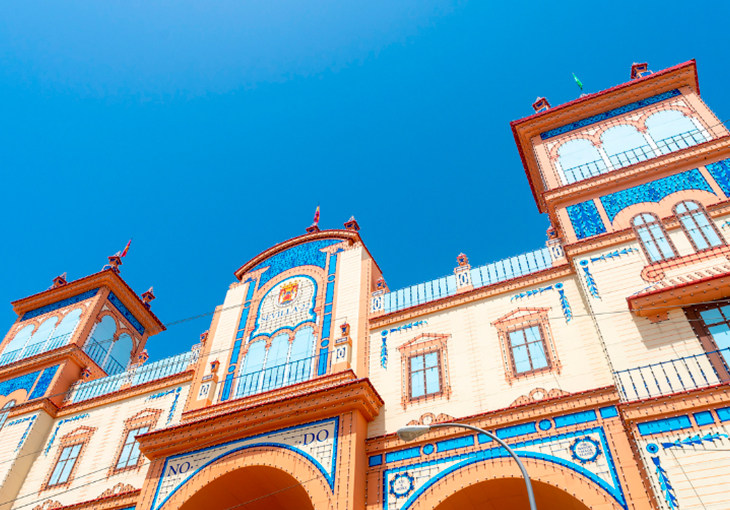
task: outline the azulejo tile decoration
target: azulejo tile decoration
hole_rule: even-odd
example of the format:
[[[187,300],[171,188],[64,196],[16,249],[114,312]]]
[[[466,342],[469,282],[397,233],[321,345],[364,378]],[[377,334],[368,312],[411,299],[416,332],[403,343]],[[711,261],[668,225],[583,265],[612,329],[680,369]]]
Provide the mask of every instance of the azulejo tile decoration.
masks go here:
[[[566,319],[566,322],[570,322],[573,316],[572,313],[572,309],[565,293],[563,283],[557,283],[557,284],[530,290],[517,294],[511,297],[511,301],[517,299],[521,299],[534,296],[550,290],[557,290],[558,292],[562,311]]]
[[[80,415],[69,418],[65,418],[59,421],[56,426],[52,435],[44,452],[44,456],[47,455],[51,448],[61,426],[66,423],[76,421],[90,417],[89,413],[85,413]]]
[[[706,442],[713,442],[725,438],[730,438],[730,435],[719,433],[707,433],[709,434],[702,435],[698,434],[693,436],[690,436],[684,439],[673,441],[674,442],[661,443],[663,449],[678,448],[683,448],[686,446],[691,446],[700,445]]]
[[[59,367],[57,364],[56,366],[48,367],[43,370],[33,391],[28,400],[32,400],[36,398],[43,397],[48,389]]]
[[[579,264],[583,270],[586,281],[590,294],[595,298],[600,298],[600,297],[596,283],[589,269],[589,264],[588,260],[582,260]]]
[[[22,321],[28,320],[53,311],[60,309],[69,305],[79,303],[96,295],[99,289],[93,289],[69,298],[32,310],[24,313],[21,320]]]
[[[145,333],[145,329],[142,325],[119,299],[114,293],[110,292],[108,299],[119,311],[130,323],[139,333],[143,335]]]
[[[33,415],[30,419],[30,424],[29,422],[23,434],[15,449],[16,452],[20,450],[22,447],[37,417],[37,415]]]
[[[698,169],[693,169],[604,196],[599,198],[611,223],[619,212],[632,205],[643,203],[657,203],[669,195],[680,191],[691,190],[703,190],[714,194],[712,189]]]
[[[253,271],[268,267],[268,269],[261,275],[259,287],[264,286],[268,281],[287,270],[296,267],[311,265],[324,269],[327,261],[327,253],[320,251],[329,246],[342,242],[342,240],[331,240],[319,240],[295,246],[266,259],[251,270]]]
[[[705,165],[710,174],[720,187],[726,196],[730,197],[730,158]]]
[[[619,257],[622,255],[626,255],[634,252],[638,253],[639,250],[632,248],[625,248],[627,249],[618,250],[608,253],[600,255],[602,256],[590,258],[590,262],[604,261]]]
[[[566,209],[577,239],[583,239],[607,232],[596,206],[592,199],[581,203],[569,206]]]
[[[655,467],[655,472],[657,476],[662,493],[669,508],[673,510],[679,508],[674,488],[671,484],[665,469],[661,466],[661,462],[658,456],[652,456],[651,459]]]
[[[682,95],[678,89],[676,89],[660,94],[613,109],[551,130],[541,133],[541,139],[544,140],[570,132],[614,117],[640,109],[677,96]]]

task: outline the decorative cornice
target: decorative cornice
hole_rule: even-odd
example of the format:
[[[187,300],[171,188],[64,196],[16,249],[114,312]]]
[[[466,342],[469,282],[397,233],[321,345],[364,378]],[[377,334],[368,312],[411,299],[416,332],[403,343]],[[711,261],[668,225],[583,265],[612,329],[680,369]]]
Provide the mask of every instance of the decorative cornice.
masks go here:
[[[372,421],[378,414],[384,403],[368,379],[356,379],[353,371],[346,371],[348,380],[336,385],[325,387],[292,397],[284,393],[276,398],[252,401],[246,398],[233,402],[239,404],[234,407],[223,406],[220,413],[213,405],[213,415],[189,421],[173,427],[159,430],[138,436],[141,452],[152,460],[185,451],[197,450],[203,447],[246,437],[270,430],[275,430],[289,425],[337,415],[353,410],[360,412],[368,421]]]
[[[690,412],[698,412],[702,406],[714,407],[726,405],[730,402],[730,383],[721,383],[707,388],[686,390],[668,395],[655,397],[618,404],[625,421],[631,422],[639,420],[654,419],[661,417]]]
[[[166,329],[164,325],[122,278],[111,270],[105,270],[74,281],[62,286],[46,290],[11,303],[15,312],[19,317],[28,311],[72,297],[86,291],[102,287],[110,289],[142,324],[150,337]]]
[[[547,212],[545,206],[544,189],[538,163],[531,148],[531,139],[543,132],[559,127],[577,119],[584,118],[671,90],[683,87],[689,87],[699,95],[699,87],[695,60],[690,61],[655,73],[646,77],[630,81],[593,94],[589,94],[570,102],[549,109],[510,123],[527,178],[540,212]]]
[[[54,507],[54,510],[105,510],[122,509],[135,506],[139,499],[141,493],[141,489],[136,489],[106,496],[99,497],[95,499],[65,506]]]
[[[574,273],[573,268],[567,264],[562,265],[536,272],[526,275],[439,299],[386,314],[370,317],[369,322],[370,328],[376,328],[453,307],[512,291],[526,287],[540,284],[546,281],[557,279]]]
[[[59,348],[16,361],[0,368],[0,379],[7,379],[20,374],[54,364],[59,364],[71,359],[78,365],[82,367],[86,366],[90,369],[94,378],[99,378],[107,375],[84,351],[75,344],[68,344]]]

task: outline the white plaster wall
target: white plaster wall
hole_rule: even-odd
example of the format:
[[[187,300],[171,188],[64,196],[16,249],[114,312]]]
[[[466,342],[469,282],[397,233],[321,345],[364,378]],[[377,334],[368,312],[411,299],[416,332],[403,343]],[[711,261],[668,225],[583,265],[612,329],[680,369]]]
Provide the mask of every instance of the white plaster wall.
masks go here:
[[[221,362],[221,369],[218,374],[222,374],[215,397],[218,402],[219,391],[223,384],[229,363],[230,357],[242,310],[242,306],[246,295],[246,291],[250,283],[245,284],[235,284],[227,293],[221,310],[218,324],[212,340],[212,345],[207,359],[204,366],[210,366],[210,362],[217,360]]]
[[[19,497],[12,509],[31,508],[49,499],[65,505],[96,499],[105,491],[120,483],[139,489],[143,484],[149,464],[146,458],[140,470],[126,471],[116,475],[110,475],[110,468],[117,460],[116,456],[124,436],[125,421],[144,410],[162,410],[156,425],[158,429],[178,424],[190,387],[189,382],[107,404],[57,419],[53,423],[41,446],[43,450],[39,453],[21,487]],[[80,427],[90,427],[96,429],[78,461],[78,466],[71,486],[37,492],[53,468],[61,438]],[[167,421],[176,395],[179,395],[172,419]],[[85,414],[89,416],[73,421],[63,421]],[[173,391],[159,398],[150,399],[150,396]],[[57,433],[47,453],[48,444],[57,428]],[[180,393],[174,392],[179,387]]]
[[[365,338],[358,338],[360,323],[361,298],[364,294],[361,287],[363,267],[362,262],[365,256],[365,250],[361,247],[356,247],[342,252],[338,255],[339,261],[339,272],[336,284],[336,300],[333,321],[335,329],[333,333],[331,345],[340,335],[339,326],[346,322],[350,325],[350,334],[353,344],[351,364],[354,368],[358,366],[358,345]],[[367,320],[363,316],[361,320]]]

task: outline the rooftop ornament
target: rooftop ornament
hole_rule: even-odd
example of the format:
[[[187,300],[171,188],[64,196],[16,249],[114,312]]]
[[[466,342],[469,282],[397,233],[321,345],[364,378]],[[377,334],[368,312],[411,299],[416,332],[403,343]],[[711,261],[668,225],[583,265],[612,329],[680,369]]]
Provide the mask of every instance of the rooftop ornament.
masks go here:
[[[633,80],[647,76],[654,73],[648,69],[648,63],[634,63],[631,68],[631,80]]]
[[[156,298],[153,292],[153,287],[151,286],[146,292],[141,295],[142,300],[145,305],[149,310],[150,307],[150,303]]]
[[[457,262],[459,266],[467,266],[469,263],[468,257],[463,253],[460,253],[457,257]]]
[[[532,105],[532,107],[536,113],[540,113],[548,110],[551,106],[548,101],[545,97],[538,97]]]
[[[121,258],[121,254],[122,253],[118,252],[113,255],[108,257],[109,263],[102,268],[102,271],[107,270],[111,270],[118,275],[120,272],[119,266],[123,265]]]
[[[58,276],[53,279],[53,283],[52,288],[56,288],[67,284],[67,272],[62,273],[64,274]]]
[[[359,231],[360,229],[359,225],[355,219],[352,215],[349,220],[346,222],[344,224],[345,229],[353,231]]]

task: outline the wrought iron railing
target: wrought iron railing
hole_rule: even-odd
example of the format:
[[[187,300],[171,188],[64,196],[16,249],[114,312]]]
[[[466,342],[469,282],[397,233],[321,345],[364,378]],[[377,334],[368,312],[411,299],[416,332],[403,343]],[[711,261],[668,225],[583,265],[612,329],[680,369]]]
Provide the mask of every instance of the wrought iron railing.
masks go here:
[[[123,372],[91,381],[76,383],[68,393],[65,400],[66,404],[72,404],[92,399],[96,397],[117,391],[126,385],[135,386],[183,372],[193,363],[197,361],[198,350],[183,353],[167,358],[139,366],[135,366]]]
[[[564,170],[565,179],[567,184],[571,184],[580,181],[609,172],[605,162],[601,159],[583,164]]]
[[[615,372],[616,380],[622,401],[631,401],[671,394],[679,392],[711,386],[722,383],[730,382],[730,371],[726,360],[730,354],[730,347],[719,350],[680,358]]]
[[[657,141],[656,143],[660,153],[665,154],[692,146],[706,141],[705,136],[698,130],[694,130],[676,135]]]
[[[72,333],[68,333],[60,336],[50,338],[46,341],[28,345],[23,348],[8,352],[5,352],[0,355],[0,367],[29,357],[61,347],[67,343],[71,337]]]
[[[616,169],[634,164],[638,162],[647,160],[655,157],[656,155],[653,149],[647,144],[608,156],[615,170]]]
[[[317,376],[325,375],[330,372],[334,351],[323,351],[313,356],[269,367],[253,372],[240,374],[234,378],[233,385],[235,389],[234,398],[240,398],[257,394],[306,381]]]
[[[552,267],[552,261],[548,248],[538,250],[477,267],[471,269],[470,275],[473,288],[478,288],[525,275]],[[451,275],[387,293],[383,297],[383,312],[389,313],[421,304],[456,294],[457,288],[456,275]]]
[[[121,373],[125,371],[128,363],[116,359],[108,352],[112,346],[112,341],[102,342],[98,342],[93,339],[90,339],[90,343],[84,346],[84,350],[94,361],[98,363],[105,372],[109,375],[113,375]]]

